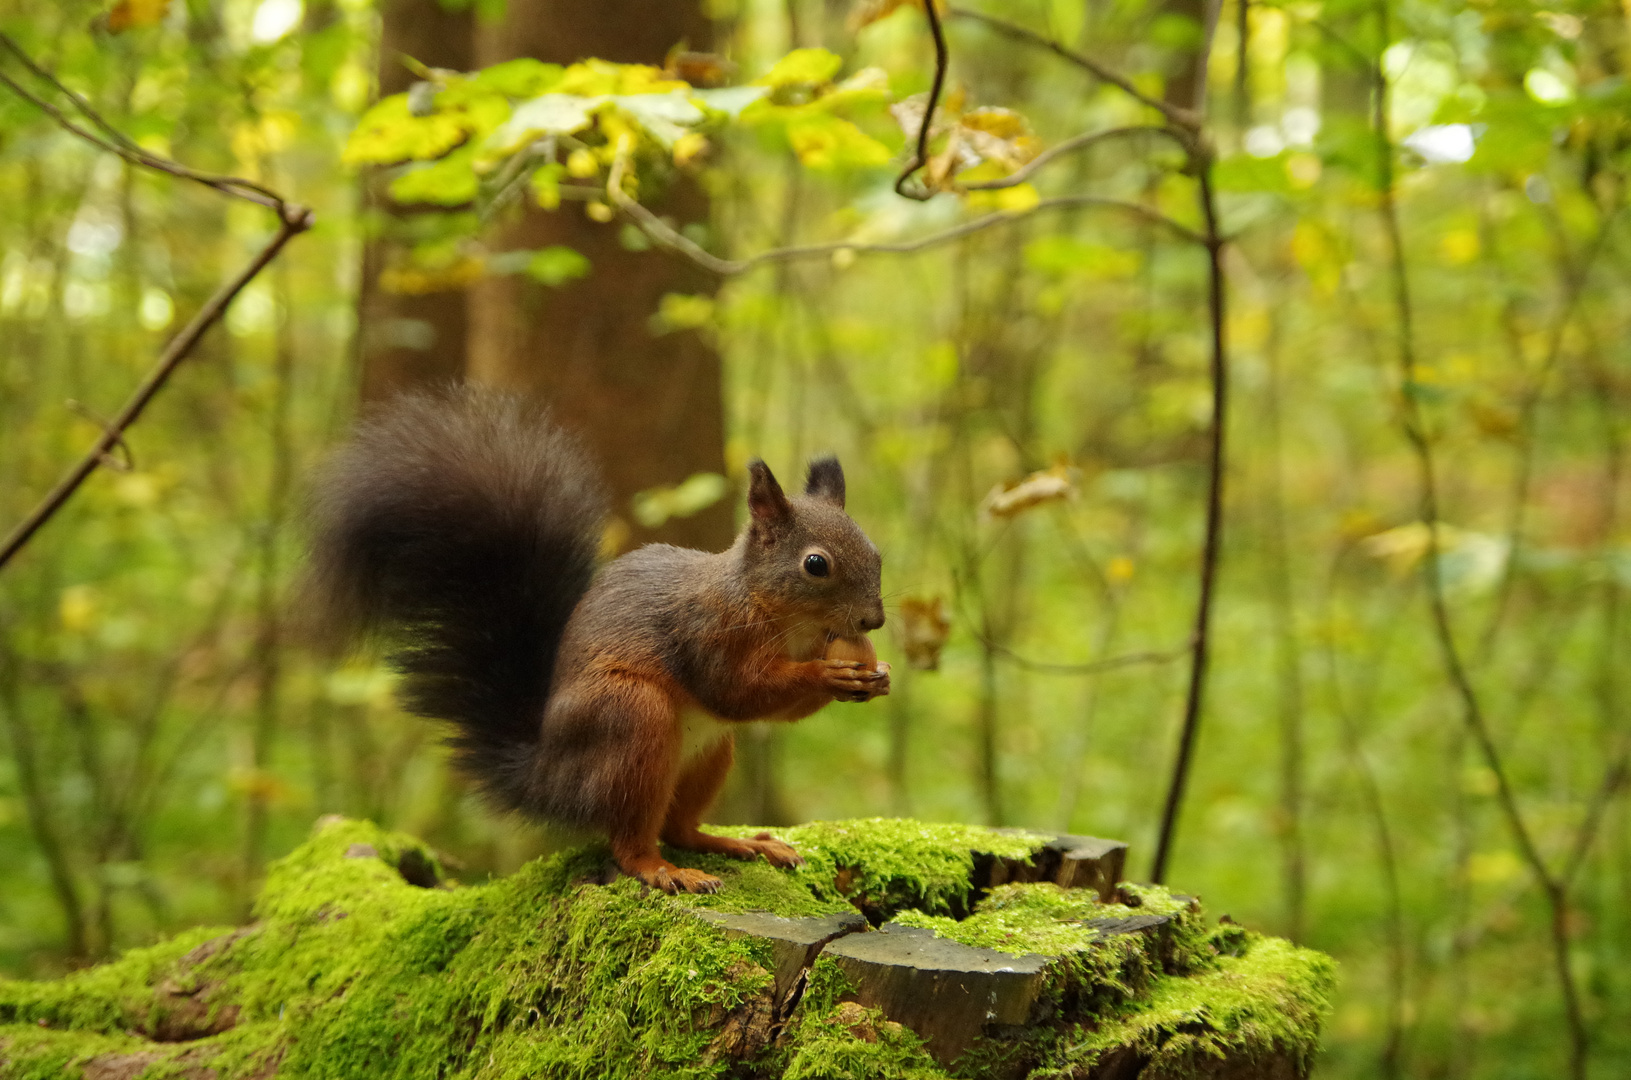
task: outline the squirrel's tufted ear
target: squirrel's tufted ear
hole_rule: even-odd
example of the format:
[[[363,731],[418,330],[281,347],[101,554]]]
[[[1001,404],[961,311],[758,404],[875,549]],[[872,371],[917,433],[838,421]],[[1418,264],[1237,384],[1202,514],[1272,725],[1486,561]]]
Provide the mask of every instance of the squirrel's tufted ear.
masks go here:
[[[836,457],[826,456],[812,461],[809,466],[805,494],[827,500],[842,509],[845,504],[845,480],[842,468]]]
[[[750,483],[748,495],[748,505],[753,526],[764,526],[779,525],[791,519],[792,513],[791,507],[780,485],[767,465],[760,459],[754,459],[749,463]]]

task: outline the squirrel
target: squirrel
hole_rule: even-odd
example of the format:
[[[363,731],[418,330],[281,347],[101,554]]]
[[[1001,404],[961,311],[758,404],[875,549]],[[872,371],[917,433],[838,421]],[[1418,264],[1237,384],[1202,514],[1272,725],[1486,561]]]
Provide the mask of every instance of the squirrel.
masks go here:
[[[407,710],[450,723],[455,762],[495,804],[535,818],[606,833],[621,871],[665,892],[716,892],[719,878],[665,861],[657,844],[792,867],[804,861],[790,845],[764,832],[743,840],[704,833],[699,826],[733,763],[733,724],[756,720],[799,720],[835,699],[863,700],[889,693],[889,666],[824,656],[835,639],[854,639],[883,625],[880,552],[845,511],[845,478],[836,457],[812,460],[803,494],[788,498],[762,459],[749,463],[748,520],[730,549],[716,553],[651,543],[597,567],[607,498],[585,453],[540,404],[513,395],[469,386],[401,394],[366,416],[315,479],[305,603],[331,638],[383,635]]]

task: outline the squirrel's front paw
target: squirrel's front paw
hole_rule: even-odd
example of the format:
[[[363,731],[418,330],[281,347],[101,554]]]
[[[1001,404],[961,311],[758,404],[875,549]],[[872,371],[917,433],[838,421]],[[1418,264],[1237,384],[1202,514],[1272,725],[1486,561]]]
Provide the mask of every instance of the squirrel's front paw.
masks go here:
[[[841,700],[862,702],[890,693],[890,667],[887,663],[879,662],[876,667],[862,662],[829,659],[824,661],[823,681],[827,688]]]

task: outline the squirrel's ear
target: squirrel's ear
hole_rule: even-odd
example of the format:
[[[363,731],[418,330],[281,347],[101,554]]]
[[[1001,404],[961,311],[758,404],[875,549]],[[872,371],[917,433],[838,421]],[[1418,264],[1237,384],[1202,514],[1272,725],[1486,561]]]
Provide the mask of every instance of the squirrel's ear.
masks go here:
[[[753,525],[758,526],[779,524],[791,519],[792,509],[780,485],[766,464],[760,458],[749,462],[750,484],[748,495],[748,504]]]
[[[841,509],[845,506],[845,480],[842,468],[836,457],[828,456],[813,460],[809,467],[805,493],[833,503]]]

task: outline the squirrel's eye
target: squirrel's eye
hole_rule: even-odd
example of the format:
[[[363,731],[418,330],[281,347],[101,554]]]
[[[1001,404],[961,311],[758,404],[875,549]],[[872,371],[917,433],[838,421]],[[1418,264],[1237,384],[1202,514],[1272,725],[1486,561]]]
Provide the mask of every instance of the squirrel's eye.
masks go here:
[[[813,577],[826,577],[830,571],[827,559],[819,554],[812,553],[806,556],[803,562],[803,569]]]

